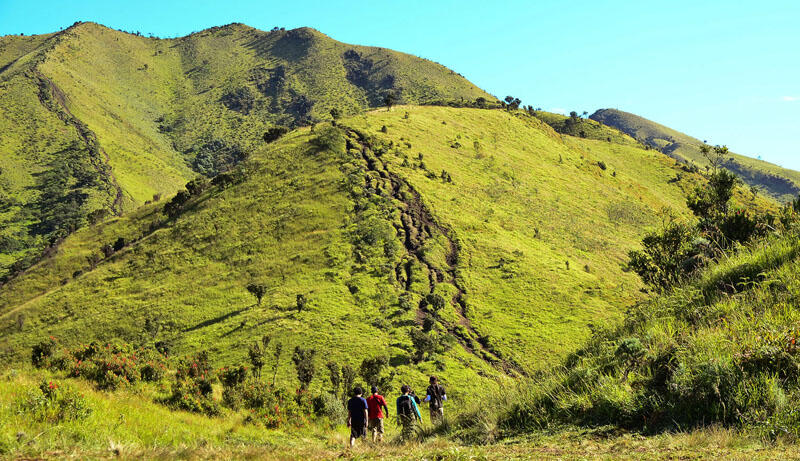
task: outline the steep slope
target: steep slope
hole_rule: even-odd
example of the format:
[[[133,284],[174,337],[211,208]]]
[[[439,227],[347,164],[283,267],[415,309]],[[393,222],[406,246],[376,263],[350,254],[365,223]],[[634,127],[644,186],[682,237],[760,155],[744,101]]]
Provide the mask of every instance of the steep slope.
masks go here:
[[[248,343],[268,332],[288,345],[309,345],[342,362],[356,363],[365,357],[386,353],[402,379],[423,379],[420,374],[446,370],[449,381],[464,384],[481,376],[515,376],[553,363],[589,336],[591,327],[612,323],[638,298],[639,280],[621,267],[648,225],[655,225],[663,206],[685,215],[684,194],[698,179],[658,152],[598,140],[562,138],[534,117],[504,111],[405,106],[340,121],[341,130],[319,125],[312,131],[304,127],[255,152],[243,166],[241,178],[194,196],[175,219],[164,217],[162,202],[72,234],[51,257],[0,289],[0,352],[5,360],[25,359],[30,346],[48,333],[68,344],[119,337],[136,343],[165,342],[176,355],[207,347],[218,364],[243,360]],[[244,287],[255,281],[269,290],[260,307]],[[299,312],[294,308],[298,293],[308,298],[308,307]],[[99,250],[108,243],[119,250],[103,257]]]
[[[590,116],[591,119],[615,128],[631,136],[641,142],[655,148],[676,159],[686,162],[693,162],[703,167],[707,162],[699,150],[704,142],[636,115],[614,109],[600,109]],[[800,172],[789,170],[767,162],[732,153],[729,159],[724,163],[724,167],[738,175],[748,184],[755,187],[776,199],[784,202],[797,197],[800,192]]]
[[[92,23],[77,23],[61,33],[40,36],[0,38],[0,255],[0,277],[9,270],[15,274],[28,266],[41,250],[88,221],[134,208],[157,195],[172,193],[197,174],[212,176],[230,168],[262,144],[265,131],[276,124],[293,125],[329,118],[332,107],[348,115],[382,104],[385,95],[392,91],[400,102],[426,103],[491,97],[446,67],[416,57],[384,49],[346,45],[309,28],[264,32],[239,24],[209,29],[183,38],[164,40],[127,34]]]

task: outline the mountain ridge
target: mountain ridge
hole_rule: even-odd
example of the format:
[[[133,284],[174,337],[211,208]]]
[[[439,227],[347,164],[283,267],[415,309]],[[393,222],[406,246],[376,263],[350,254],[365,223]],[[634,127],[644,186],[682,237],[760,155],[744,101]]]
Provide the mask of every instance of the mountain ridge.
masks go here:
[[[620,130],[641,142],[685,163],[695,163],[702,167],[709,163],[703,157],[700,150],[704,142],[670,128],[637,115],[615,109],[599,109],[588,118]],[[725,159],[722,166],[739,176],[746,184],[760,189],[777,200],[787,202],[797,197],[800,192],[800,173],[765,161],[730,152],[730,157]]]
[[[180,38],[162,39],[120,32],[97,23],[77,23],[58,33],[35,36],[4,36],[0,40],[0,138],[0,221],[5,229],[0,234],[0,275],[24,270],[41,250],[57,243],[62,236],[105,214],[119,214],[163,194],[172,194],[196,175],[213,176],[230,168],[262,144],[265,131],[277,125],[298,125],[329,118],[331,108],[348,115],[383,104],[385,94],[395,92],[397,102],[426,103],[492,97],[444,66],[406,54],[380,48],[343,44],[311,28],[263,31],[238,23],[206,29]],[[71,159],[65,168],[63,158]]]

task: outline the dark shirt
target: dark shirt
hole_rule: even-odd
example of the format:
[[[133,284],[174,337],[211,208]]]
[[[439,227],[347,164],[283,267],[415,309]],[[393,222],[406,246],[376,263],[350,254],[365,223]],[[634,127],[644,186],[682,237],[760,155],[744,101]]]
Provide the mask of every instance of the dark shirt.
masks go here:
[[[430,396],[430,407],[436,409],[442,408],[446,393],[444,388],[440,385],[436,384],[437,385],[432,385],[427,388],[427,396]]]
[[[365,412],[368,408],[366,400],[362,397],[352,397],[348,402],[347,407],[350,414],[352,426],[359,426],[365,424]]]

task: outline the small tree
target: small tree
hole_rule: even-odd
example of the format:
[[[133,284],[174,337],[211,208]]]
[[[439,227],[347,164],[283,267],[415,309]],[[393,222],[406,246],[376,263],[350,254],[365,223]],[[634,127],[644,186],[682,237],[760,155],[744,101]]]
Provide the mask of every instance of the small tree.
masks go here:
[[[277,341],[273,355],[274,362],[273,363],[273,374],[272,385],[274,386],[275,384],[283,348],[283,344]]]
[[[338,395],[342,381],[341,372],[340,366],[336,362],[330,361],[326,364],[329,374],[329,376],[332,388],[332,392],[334,395]]]
[[[346,401],[350,392],[351,392],[354,386],[356,378],[356,372],[350,365],[346,364],[341,366],[342,380],[343,389],[342,392],[342,400]]]
[[[265,285],[253,283],[249,283],[246,288],[251,294],[256,297],[257,301],[257,305],[260,306],[263,298],[267,291],[267,287]]]
[[[390,386],[395,374],[393,371],[386,375],[382,372],[389,366],[389,356],[376,356],[376,357],[364,359],[360,367],[360,376],[364,379],[367,386],[375,385],[384,390],[388,389]]]
[[[391,110],[391,108],[397,101],[397,95],[393,92],[388,92],[384,97],[384,101],[383,101],[387,108],[387,111]]]
[[[292,358],[294,364],[297,372],[297,377],[300,382],[302,390],[307,390],[314,376],[316,370],[314,360],[316,353],[315,349],[306,349],[296,345]]]
[[[260,344],[259,342],[254,343],[249,349],[248,353],[250,361],[253,367],[252,373],[254,377],[259,378],[261,377],[261,372],[266,360],[266,354],[271,337],[267,335],[262,337]]]
[[[512,110],[516,110],[520,107],[521,103],[520,99],[509,95],[503,100],[505,101],[507,110],[512,111]]]
[[[302,311],[305,307],[307,303],[307,300],[304,294],[297,294],[296,299],[296,305],[298,313]]]
[[[726,158],[729,154],[728,148],[725,146],[714,146],[713,148],[707,145],[703,145],[701,148],[701,153],[708,162],[712,169],[712,173],[716,173],[719,167],[725,162]]]

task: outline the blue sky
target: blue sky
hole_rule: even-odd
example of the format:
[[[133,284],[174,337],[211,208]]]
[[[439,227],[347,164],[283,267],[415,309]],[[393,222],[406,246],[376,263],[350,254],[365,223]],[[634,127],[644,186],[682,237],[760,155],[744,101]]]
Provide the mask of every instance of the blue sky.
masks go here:
[[[589,111],[609,107],[633,112],[714,144],[726,144],[734,151],[800,170],[800,1],[761,0],[627,1],[484,1],[463,0],[349,1],[156,1],[0,0],[0,34],[52,32],[79,20],[99,22],[111,27],[171,37],[234,21],[260,28],[311,26],[340,41],[391,48],[431,59],[454,69],[496,96],[515,95],[525,103],[555,111]]]

